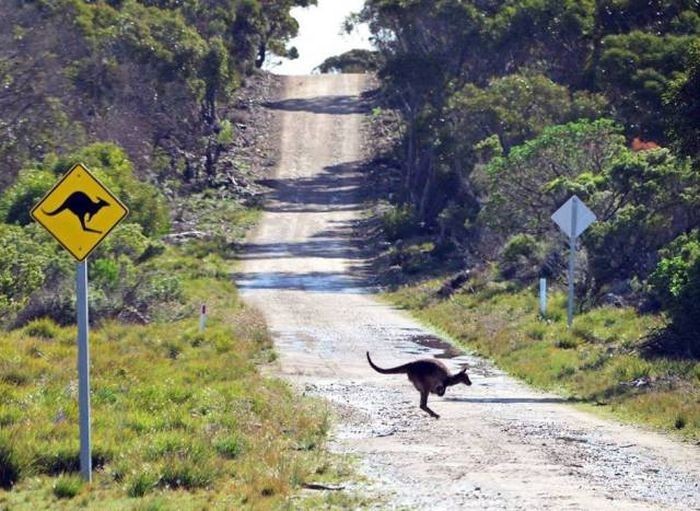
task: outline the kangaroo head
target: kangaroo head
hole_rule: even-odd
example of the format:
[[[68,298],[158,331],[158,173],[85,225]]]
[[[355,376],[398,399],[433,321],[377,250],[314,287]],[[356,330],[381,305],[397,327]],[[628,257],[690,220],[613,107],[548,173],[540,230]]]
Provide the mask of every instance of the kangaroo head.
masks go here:
[[[97,203],[98,201],[98,206],[101,210],[101,208],[109,205],[110,204],[103,199],[98,197]]]
[[[469,386],[473,385],[466,371],[466,367],[465,367],[457,374],[458,380],[458,382],[461,382],[468,386]]]

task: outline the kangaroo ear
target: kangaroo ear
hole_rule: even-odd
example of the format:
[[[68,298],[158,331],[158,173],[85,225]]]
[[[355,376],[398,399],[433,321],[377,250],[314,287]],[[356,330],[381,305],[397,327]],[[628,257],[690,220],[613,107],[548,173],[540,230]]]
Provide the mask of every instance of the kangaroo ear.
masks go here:
[[[466,374],[467,367],[465,365],[459,372],[459,374]]]

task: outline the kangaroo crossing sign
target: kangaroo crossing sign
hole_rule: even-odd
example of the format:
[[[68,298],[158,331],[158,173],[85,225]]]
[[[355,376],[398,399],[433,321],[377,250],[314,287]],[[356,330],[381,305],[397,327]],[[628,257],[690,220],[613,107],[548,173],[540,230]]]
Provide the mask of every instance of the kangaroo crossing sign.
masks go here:
[[[94,176],[81,164],[76,164],[63,177],[43,198],[31,211],[31,216],[52,234],[61,245],[78,261],[83,261],[109,233],[128,213],[128,209]]]

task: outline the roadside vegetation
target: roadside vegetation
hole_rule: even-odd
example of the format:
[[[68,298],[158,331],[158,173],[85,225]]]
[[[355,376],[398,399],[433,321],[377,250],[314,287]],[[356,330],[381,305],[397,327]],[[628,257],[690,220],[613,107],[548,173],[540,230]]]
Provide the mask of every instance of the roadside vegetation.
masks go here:
[[[234,141],[235,125],[245,123],[231,117],[236,93],[271,51],[283,55],[296,53],[285,45],[297,32],[298,24],[290,14],[291,7],[315,4],[315,0],[208,0],[204,2],[197,0],[10,0],[0,6],[0,186],[8,186],[27,162],[43,160],[52,153],[64,154],[99,140],[115,142],[127,152],[139,177],[159,181],[165,188],[177,190],[181,186],[221,186],[229,182],[224,154]]]
[[[328,411],[322,403],[296,395],[286,383],[260,375],[257,366],[275,359],[271,341],[261,316],[241,303],[231,277],[235,245],[257,218],[258,212],[214,189],[192,194],[177,203],[177,219],[198,235],[192,239],[164,236],[170,224],[164,199],[155,188],[134,178],[130,162],[119,147],[109,144],[95,144],[63,159],[51,159],[20,173],[19,179],[0,196],[5,222],[12,211],[23,213],[0,225],[2,314],[5,329],[0,335],[0,507],[12,509],[182,509],[284,508],[354,502],[352,495],[321,495],[301,499],[294,497],[306,483],[332,482],[349,473],[347,466],[323,450],[330,420]],[[47,234],[25,218],[23,204],[33,204],[71,161],[83,161],[119,195],[128,195],[132,213],[89,258],[91,333],[91,371],[94,483],[86,486],[78,476],[79,458],[74,293],[74,262]],[[207,304],[208,318],[205,331],[199,332],[199,306]]]
[[[274,87],[274,80],[257,72],[269,51],[283,54],[297,27],[289,9],[316,3],[312,0],[246,1],[232,0],[157,2],[142,0],[33,0],[0,5],[0,218],[0,509],[288,509],[361,503],[344,492],[302,492],[304,485],[331,483],[349,472],[347,465],[323,450],[330,419],[324,404],[299,395],[282,381],[262,375],[258,368],[276,357],[262,317],[241,303],[231,277],[237,244],[259,216],[260,191],[252,181],[275,157],[260,140],[267,136],[267,121],[259,106]],[[29,210],[75,162],[85,163],[128,207],[131,213],[88,258],[94,482],[88,486],[79,476],[75,308],[75,261],[30,217]],[[208,312],[206,330],[199,332],[199,307],[206,302]]]
[[[375,264],[383,282],[397,292],[389,297],[529,382],[588,401],[603,403],[625,416],[697,437],[700,342],[700,172],[698,96],[698,68],[700,64],[700,13],[695,0],[507,1],[439,1],[369,0],[355,20],[368,22],[377,42],[378,75],[381,85],[373,113],[375,137],[384,141],[373,165],[374,219],[380,250]],[[575,193],[599,218],[579,239],[576,266],[576,325],[567,333],[561,317],[567,269],[568,241],[549,216]],[[552,317],[537,319],[535,286],[547,277],[554,302]]]
[[[571,330],[567,328],[566,311],[567,301],[566,292],[556,292],[550,297],[546,315],[540,315],[536,286],[520,288],[485,272],[472,277],[467,284],[448,299],[440,296],[445,284],[442,279],[430,279],[418,285],[404,287],[386,295],[387,299],[414,314],[421,320],[445,333],[458,344],[473,352],[493,360],[498,366],[535,387],[559,393],[575,402],[593,405],[597,413],[608,413],[617,418],[672,432],[692,441],[700,441],[700,364],[696,360],[659,356],[647,343],[651,334],[664,326],[664,319],[656,315],[639,315],[635,308],[607,306],[593,308],[576,316]]]

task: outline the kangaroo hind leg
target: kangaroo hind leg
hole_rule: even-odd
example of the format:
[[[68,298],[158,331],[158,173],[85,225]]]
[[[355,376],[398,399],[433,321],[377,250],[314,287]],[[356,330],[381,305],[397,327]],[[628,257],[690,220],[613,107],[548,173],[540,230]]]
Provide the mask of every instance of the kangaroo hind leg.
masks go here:
[[[426,391],[421,391],[420,408],[425,411],[431,416],[437,419],[441,417],[433,411],[427,406],[428,392]]]
[[[92,229],[86,226],[85,221],[85,217],[80,215],[79,219],[82,227],[85,232],[90,232],[95,233],[102,234],[102,232],[97,230]]]

